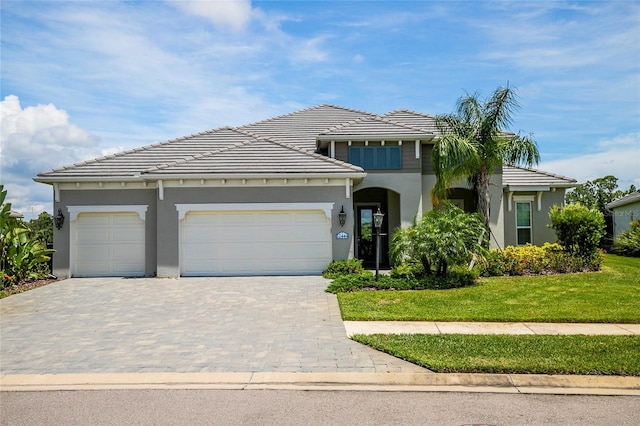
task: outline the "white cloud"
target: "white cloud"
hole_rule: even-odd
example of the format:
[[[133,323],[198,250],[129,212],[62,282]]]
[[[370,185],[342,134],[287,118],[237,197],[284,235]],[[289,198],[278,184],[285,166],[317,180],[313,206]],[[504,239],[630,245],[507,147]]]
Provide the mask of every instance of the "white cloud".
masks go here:
[[[180,9],[190,14],[208,19],[219,29],[229,29],[236,32],[244,31],[252,18],[252,8],[250,0],[182,0],[179,1],[171,1],[170,3]]]
[[[640,188],[640,132],[616,136],[598,143],[598,151],[563,159],[542,162],[539,167],[543,170],[574,178],[580,183],[609,175],[617,176],[619,188],[626,189],[632,184]]]
[[[8,192],[8,201],[13,202],[13,209],[24,213],[27,220],[32,212],[36,215],[50,203],[50,188],[44,185],[33,185],[32,178],[38,173],[59,165],[69,164],[98,156],[102,152],[98,148],[98,138],[88,132],[69,122],[69,117],[66,111],[59,109],[54,104],[31,106],[22,109],[19,98],[14,95],[8,95],[0,103],[0,136],[2,143],[0,150],[0,165],[2,182]]]

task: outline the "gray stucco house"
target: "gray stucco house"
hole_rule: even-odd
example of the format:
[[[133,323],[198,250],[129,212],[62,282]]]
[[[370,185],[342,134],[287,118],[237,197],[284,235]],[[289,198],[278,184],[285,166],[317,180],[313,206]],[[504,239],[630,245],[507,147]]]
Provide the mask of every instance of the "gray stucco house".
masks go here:
[[[613,212],[613,231],[614,239],[616,239],[624,232],[629,231],[631,222],[640,220],[640,191],[636,191],[619,199],[607,204],[606,207]]]
[[[59,276],[158,276],[162,277],[277,274],[319,274],[332,259],[355,257],[372,262],[374,253],[371,232],[372,215],[379,207],[385,214],[383,232],[388,234],[398,227],[411,225],[415,217],[432,208],[430,192],[435,181],[430,152],[438,136],[434,116],[403,110],[381,115],[330,105],[321,105],[239,127],[224,127],[40,173],[34,180],[54,186],[54,213],[60,209],[66,219],[61,229],[54,229],[54,273]],[[555,241],[555,235],[546,226],[549,206],[563,203],[565,189],[575,185],[575,180],[532,169],[506,166],[492,177],[491,212],[492,244],[498,246]],[[450,193],[453,202],[469,212],[475,209],[472,193],[463,182]],[[385,237],[382,252],[387,253],[388,241]],[[384,254],[381,263],[389,262]]]

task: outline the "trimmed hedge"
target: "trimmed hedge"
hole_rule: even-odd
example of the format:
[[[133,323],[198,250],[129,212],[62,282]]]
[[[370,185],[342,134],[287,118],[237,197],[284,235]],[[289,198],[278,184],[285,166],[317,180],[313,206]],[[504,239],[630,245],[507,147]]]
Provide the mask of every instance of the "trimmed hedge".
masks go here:
[[[343,260],[336,260],[332,261],[322,273],[322,276],[325,278],[331,279],[346,275],[354,274],[356,275],[363,274],[367,271],[363,268],[361,260],[353,258],[349,259]]]
[[[331,293],[348,292],[368,290],[414,290],[437,289],[446,289],[464,287],[474,285],[478,275],[476,271],[452,268],[449,271],[446,278],[444,277],[433,275],[419,277],[396,277],[385,275],[380,275],[377,282],[374,275],[368,271],[362,274],[355,274],[339,276],[329,285],[326,291]]]

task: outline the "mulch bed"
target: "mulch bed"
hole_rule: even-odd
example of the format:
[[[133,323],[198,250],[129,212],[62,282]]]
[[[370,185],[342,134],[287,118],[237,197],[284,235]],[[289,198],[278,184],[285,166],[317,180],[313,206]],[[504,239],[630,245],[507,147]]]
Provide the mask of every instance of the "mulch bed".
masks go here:
[[[43,279],[38,279],[24,282],[14,285],[8,287],[0,291],[0,297],[7,297],[13,294],[23,293],[23,292],[47,285],[54,282],[59,280],[56,278],[41,278]]]

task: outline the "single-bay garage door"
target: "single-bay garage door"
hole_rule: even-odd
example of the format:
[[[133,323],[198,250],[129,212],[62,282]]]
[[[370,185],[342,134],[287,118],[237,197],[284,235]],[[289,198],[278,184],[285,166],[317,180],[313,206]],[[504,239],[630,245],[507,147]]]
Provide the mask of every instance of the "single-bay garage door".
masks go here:
[[[332,258],[330,221],[322,210],[252,210],[248,211],[191,211],[186,214],[181,222],[180,263],[182,276],[267,275],[317,274],[323,270]]]
[[[138,213],[134,212],[79,213],[71,228],[71,276],[80,277],[119,276],[144,276],[145,270],[145,225]]]

